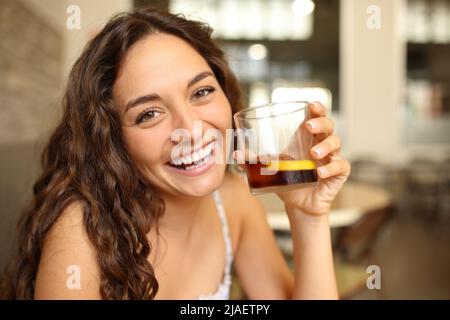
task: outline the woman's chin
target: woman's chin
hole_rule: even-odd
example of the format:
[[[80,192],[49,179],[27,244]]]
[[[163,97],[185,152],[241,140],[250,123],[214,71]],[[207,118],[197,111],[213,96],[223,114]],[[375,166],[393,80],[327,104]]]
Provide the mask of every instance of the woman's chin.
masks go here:
[[[223,180],[225,172],[225,165],[219,164],[214,164],[208,171],[203,173],[203,174],[191,176],[182,175],[171,173],[172,181],[178,191],[184,195],[188,196],[199,197],[205,196],[211,193],[218,188],[221,184]]]

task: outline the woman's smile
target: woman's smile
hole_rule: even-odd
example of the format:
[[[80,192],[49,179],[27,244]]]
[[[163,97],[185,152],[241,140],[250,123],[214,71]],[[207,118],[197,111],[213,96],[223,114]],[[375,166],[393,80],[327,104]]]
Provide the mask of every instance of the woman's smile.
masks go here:
[[[173,173],[189,176],[197,176],[202,174],[206,172],[210,169],[215,165],[215,152],[217,145],[216,141],[212,141],[207,144],[201,148],[192,152],[191,154],[181,157],[174,158],[165,164]]]
[[[208,195],[222,183],[226,168],[226,164],[217,157],[222,155],[222,141],[227,129],[232,127],[232,110],[231,105],[216,76],[206,60],[187,42],[173,35],[158,33],[146,37],[129,49],[122,62],[120,72],[115,84],[115,100],[122,110],[124,124],[123,128],[124,138],[130,156],[149,182],[158,190],[166,194],[198,197]]]

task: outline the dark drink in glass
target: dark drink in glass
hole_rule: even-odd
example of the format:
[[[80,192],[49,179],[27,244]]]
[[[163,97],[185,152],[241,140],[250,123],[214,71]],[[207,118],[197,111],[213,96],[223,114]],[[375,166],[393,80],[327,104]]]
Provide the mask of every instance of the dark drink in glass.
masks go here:
[[[260,157],[266,159],[262,160],[259,157],[255,163],[245,162],[248,182],[252,190],[262,192],[269,192],[278,189],[281,187],[288,190],[290,185],[294,188],[311,186],[317,182],[317,177],[316,166],[314,162],[310,160],[295,160],[286,155],[279,155],[277,156],[270,156]],[[271,158],[274,160],[266,160]]]

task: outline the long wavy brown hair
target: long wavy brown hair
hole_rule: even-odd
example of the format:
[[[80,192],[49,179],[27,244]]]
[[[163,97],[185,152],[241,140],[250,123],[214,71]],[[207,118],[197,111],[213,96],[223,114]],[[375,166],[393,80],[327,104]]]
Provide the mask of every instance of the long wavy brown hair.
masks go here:
[[[100,294],[103,299],[153,299],[158,291],[158,283],[153,268],[148,259],[152,247],[146,236],[153,227],[157,228],[158,218],[164,213],[164,203],[149,183],[140,173],[128,154],[123,140],[121,119],[118,108],[112,98],[112,88],[116,79],[121,60],[132,45],[152,33],[161,32],[174,35],[188,42],[209,64],[235,112],[241,106],[239,84],[230,69],[223,52],[211,38],[212,30],[205,24],[187,19],[182,16],[158,11],[152,8],[144,8],[114,16],[106,25],[87,45],[71,71],[63,101],[63,117],[51,137],[42,154],[42,173],[33,187],[33,198],[28,208],[24,210],[18,224],[18,252],[13,262],[8,266],[2,287],[3,298],[16,299],[33,299],[35,283],[44,237],[66,207],[75,202],[83,204],[83,223],[90,241],[95,249],[100,272]]]

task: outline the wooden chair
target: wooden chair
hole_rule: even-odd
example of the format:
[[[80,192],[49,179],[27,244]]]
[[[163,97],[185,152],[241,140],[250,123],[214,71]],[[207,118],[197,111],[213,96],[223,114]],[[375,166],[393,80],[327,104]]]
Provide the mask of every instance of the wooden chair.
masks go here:
[[[353,181],[360,182],[368,183],[386,188],[390,183],[390,178],[389,169],[384,165],[375,160],[362,158],[352,161],[352,171],[349,179]]]
[[[380,232],[389,219],[392,214],[393,207],[387,207],[364,214],[356,223],[348,227],[343,228],[339,234],[334,248],[335,254],[335,269],[338,285],[339,295],[341,299],[350,299],[366,287],[366,283],[368,275],[366,272],[367,265],[363,264],[372,256],[372,248],[377,239]],[[275,233],[278,243],[293,272],[292,255],[292,245],[289,231],[277,231]],[[233,272],[233,279],[230,297],[233,300],[247,299],[243,291],[235,274]]]
[[[423,158],[415,158],[410,161],[407,168],[406,195],[409,206],[408,211],[412,212],[417,216],[421,218],[427,218],[426,221],[433,222],[437,219],[440,184],[442,177],[439,164],[431,160]]]
[[[339,234],[334,246],[335,258],[335,269],[339,293],[341,299],[350,299],[366,288],[367,279],[369,275],[366,272],[367,267],[374,262],[373,248],[381,232],[393,214],[394,210],[392,205],[387,207],[378,209],[365,214],[353,225],[343,228]]]
[[[440,166],[440,175],[441,179],[439,187],[438,206],[438,216],[441,221],[446,222],[450,221],[450,158],[447,158]]]

